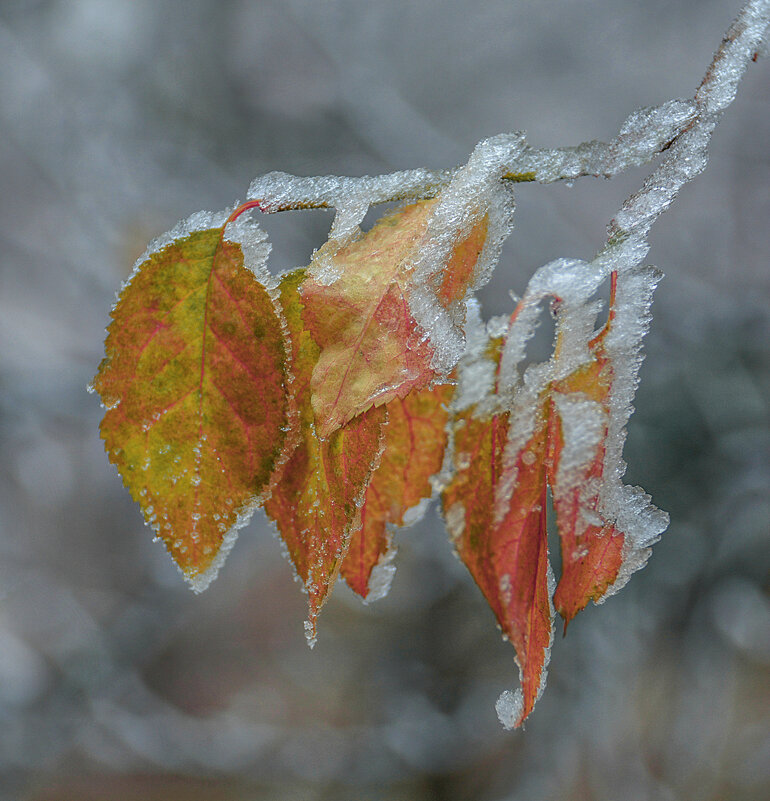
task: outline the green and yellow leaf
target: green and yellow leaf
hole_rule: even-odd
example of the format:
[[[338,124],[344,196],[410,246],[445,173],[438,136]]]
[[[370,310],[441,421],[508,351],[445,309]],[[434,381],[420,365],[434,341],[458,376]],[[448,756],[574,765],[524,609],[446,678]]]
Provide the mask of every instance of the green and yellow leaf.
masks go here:
[[[214,576],[236,532],[269,490],[284,451],[290,420],[287,396],[288,356],[280,315],[268,291],[245,264],[241,245],[224,239],[224,226],[186,232],[149,256],[139,265],[114,307],[106,341],[106,355],[92,384],[107,409],[100,429],[110,459],[117,467],[129,491],[193,588],[201,591]]]

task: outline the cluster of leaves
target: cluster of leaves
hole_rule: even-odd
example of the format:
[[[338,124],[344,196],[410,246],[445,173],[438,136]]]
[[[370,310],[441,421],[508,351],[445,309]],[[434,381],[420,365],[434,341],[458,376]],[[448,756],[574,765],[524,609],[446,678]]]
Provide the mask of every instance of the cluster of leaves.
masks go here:
[[[244,203],[228,216],[198,218],[170,234],[142,258],[114,308],[103,361],[93,383],[107,410],[100,428],[109,456],[149,522],[195,590],[203,589],[218,570],[239,529],[260,503],[275,522],[309,600],[307,636],[314,643],[318,616],[339,574],[364,601],[385,595],[393,572],[392,528],[414,521],[437,485],[456,550],[489,602],[506,637],[514,644],[522,678],[522,699],[513,724],[523,722],[541,691],[553,632],[553,603],[567,622],[591,600],[598,601],[617,582],[629,545],[600,497],[614,368],[604,344],[615,319],[615,291],[608,323],[591,339],[583,360],[561,378],[545,383],[534,399],[517,399],[500,382],[500,363],[512,325],[526,305],[524,298],[500,334],[490,337],[476,320],[474,334],[484,342],[449,374],[435,369],[435,347],[410,310],[411,293],[426,287],[415,279],[415,259],[424,249],[439,198],[410,202],[341,246],[331,241],[316,253],[310,266],[273,279],[263,267],[269,250],[259,229],[246,218],[255,202]],[[488,245],[489,212],[476,208],[453,238],[431,292],[440,309],[461,307],[478,316],[469,294]],[[598,414],[596,431],[572,447],[570,470],[563,470],[565,407],[587,403]],[[546,541],[546,487],[551,486],[562,542],[563,573],[554,593]],[[482,362],[491,366],[496,380],[470,405],[462,385],[480,383],[474,372]],[[530,435],[521,441],[520,432],[522,411],[530,422]],[[558,364],[564,345],[559,341],[551,363]]]
[[[508,728],[523,723],[543,689],[557,611],[566,624],[589,603],[617,591],[644,562],[668,520],[639,488],[623,486],[623,447],[658,271],[642,265],[650,226],[706,163],[709,137],[750,61],[766,46],[770,0],[750,0],[727,33],[693,101],[674,101],[631,114],[614,141],[548,151],[530,149],[520,134],[481,142],[465,167],[433,174],[419,170],[373,179],[296,179],[276,173],[254,182],[247,202],[219,215],[198,213],[153,244],[139,261],[113,309],[103,361],[93,384],[107,410],[100,429],[111,461],[193,589],[202,591],[216,574],[242,525],[260,504],[274,521],[309,600],[307,639],[315,643],[318,616],[339,575],[367,602],[385,594],[393,574],[393,529],[414,522],[434,493],[439,494],[449,536],[515,650],[522,687],[499,697],[498,716]],[[660,165],[611,221],[608,243],[591,263],[560,259],[537,270],[510,317],[482,323],[473,293],[487,280],[511,227],[512,182],[612,174],[666,151]],[[266,269],[269,247],[251,212],[334,206],[338,212],[328,242],[314,253],[309,266],[274,278]],[[541,305],[549,302],[556,321],[555,351],[546,363],[521,366]],[[561,543],[561,574],[557,582],[550,567],[546,538],[549,488]],[[370,204],[392,199],[409,201],[363,234],[358,227]],[[612,282],[607,322],[596,331],[597,291],[605,280]]]

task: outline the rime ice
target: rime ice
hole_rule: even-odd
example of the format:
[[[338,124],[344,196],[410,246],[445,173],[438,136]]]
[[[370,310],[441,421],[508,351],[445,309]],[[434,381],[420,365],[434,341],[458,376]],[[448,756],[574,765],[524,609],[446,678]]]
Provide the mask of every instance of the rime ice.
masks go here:
[[[499,697],[495,705],[498,718],[504,728],[509,730],[515,727],[523,712],[523,695],[520,688],[514,691],[508,690],[503,691]]]
[[[414,318],[424,331],[435,351],[433,364],[437,371],[447,373],[458,362],[465,349],[465,301],[487,281],[499,258],[502,246],[511,231],[514,206],[512,192],[501,180],[507,166],[522,149],[522,138],[517,135],[502,135],[482,142],[475,149],[466,166],[456,172],[448,186],[442,192],[429,220],[425,239],[414,266],[414,274],[409,303]],[[466,296],[453,307],[446,309],[436,299],[436,284],[448,260],[452,247],[485,217],[487,226],[487,233],[482,251],[478,258]]]

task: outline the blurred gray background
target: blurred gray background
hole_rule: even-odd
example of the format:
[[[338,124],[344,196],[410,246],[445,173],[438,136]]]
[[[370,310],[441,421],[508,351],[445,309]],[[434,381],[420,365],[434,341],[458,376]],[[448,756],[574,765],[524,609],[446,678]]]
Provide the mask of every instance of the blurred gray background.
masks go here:
[[[664,270],[626,454],[629,482],[642,484],[673,520],[648,565],[619,596],[585,611],[555,643],[547,689],[524,732],[504,733],[493,710],[499,692],[518,683],[511,647],[501,641],[489,609],[450,549],[435,511],[400,537],[399,567],[390,597],[366,609],[341,585],[321,617],[319,645],[310,653],[301,630],[306,604],[261,514],[245,529],[217,581],[203,596],[193,596],[129,498],[98,439],[99,403],[84,390],[98,365],[113,295],[150,239],[198,209],[218,210],[244,196],[250,179],[265,171],[358,174],[461,164],[479,139],[503,131],[524,129],[535,146],[611,137],[633,107],[691,96],[738,5],[738,0],[561,0],[382,0],[366,3],[349,0],[0,0],[0,797],[27,801],[313,799],[531,801],[766,799],[770,793],[769,429],[770,63],[754,64],[714,138],[710,166],[653,229],[650,261]],[[609,182],[584,178],[573,186],[520,186],[516,230],[483,300],[487,314],[509,311],[508,288],[521,293],[534,268],[557,256],[590,258],[603,241],[606,222],[648,171],[641,169]],[[266,217],[275,270],[304,263],[328,231],[330,215],[319,211]]]

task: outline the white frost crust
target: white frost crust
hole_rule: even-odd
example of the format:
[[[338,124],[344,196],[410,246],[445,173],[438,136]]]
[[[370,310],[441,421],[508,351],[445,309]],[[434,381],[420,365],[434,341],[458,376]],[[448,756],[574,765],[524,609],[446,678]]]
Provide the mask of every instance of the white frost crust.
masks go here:
[[[549,381],[567,374],[589,359],[588,342],[592,333],[598,306],[587,302],[610,273],[607,265],[563,258],[549,263],[538,269],[531,279],[525,293],[512,317],[501,357],[499,385],[501,394],[513,395],[529,383],[529,394],[540,392]],[[522,378],[519,373],[519,366],[525,355],[527,343],[534,334],[540,313],[540,304],[548,297],[553,298],[557,322],[557,337],[563,332],[561,352],[546,365],[538,365]]]
[[[652,295],[663,274],[652,266],[629,271],[619,276],[617,284],[615,317],[604,343],[605,350],[613,365],[613,375],[609,406],[608,432],[606,439],[603,478],[598,507],[599,513],[625,534],[622,563],[616,580],[601,600],[613,594],[625,585],[632,573],[644,566],[650,554],[649,548],[668,526],[669,515],[650,504],[650,498],[640,488],[622,485],[622,480],[626,467],[622,454],[626,436],[626,425],[633,411],[632,401],[638,384],[638,374],[643,360],[642,341],[650,326]]]
[[[251,212],[247,211],[225,226],[223,239],[240,245],[243,253],[245,267],[251,271],[262,285],[269,289],[277,289],[279,283],[278,279],[267,270],[266,264],[272,248],[263,229],[250,217]]]
[[[489,336],[500,336],[504,329],[498,330],[501,325],[501,319],[494,318],[485,326],[481,316],[480,304],[476,298],[470,298],[466,305],[466,350],[459,364],[457,386],[449,406],[450,413],[445,428],[447,439],[442,466],[438,473],[429,479],[435,493],[441,493],[450,482],[455,470],[455,431],[458,426],[464,425],[464,421],[456,419],[456,415],[476,405],[476,415],[483,416],[499,411],[499,396],[494,394],[495,374],[495,364],[486,354],[486,349],[489,343]],[[507,328],[507,318],[502,318],[503,324]],[[451,536],[452,527],[446,523]]]
[[[514,691],[510,690],[506,690],[501,693],[496,702],[495,707],[498,718],[503,727],[507,730],[511,730],[515,727],[523,712],[524,702],[522,688],[518,688]]]
[[[495,367],[491,360],[485,357],[485,350],[489,341],[488,328],[484,325],[478,300],[470,297],[466,305],[466,350],[460,361],[458,373],[458,383],[451,404],[451,411],[456,414],[484,401],[493,392]]]
[[[509,164],[522,149],[523,139],[520,134],[504,134],[483,141],[476,146],[466,165],[455,172],[449,184],[440,194],[438,202],[431,212],[422,244],[413,265],[413,273],[410,284],[409,305],[412,315],[434,349],[432,366],[437,372],[448,373],[457,363],[465,351],[465,303],[472,293],[487,282],[498,259],[504,242],[512,230],[514,205],[512,188],[501,180]],[[465,297],[447,308],[438,303],[436,294],[453,247],[470,233],[472,228],[487,215],[487,235]]]
[[[465,507],[462,502],[458,501],[444,511],[445,523],[450,540],[455,546],[462,536],[465,528]]]
[[[514,729],[523,712],[524,701],[522,689],[518,687],[515,691],[507,690],[503,691],[496,701],[495,708],[500,722],[506,730]],[[535,705],[545,690],[554,637],[555,610],[552,600],[556,587],[556,581],[549,559],[547,565],[547,581],[550,616],[550,633],[549,642],[544,651],[543,665]],[[520,683],[523,683],[523,672],[519,666]]]
[[[562,492],[568,492],[576,488],[582,481],[583,471],[591,462],[605,432],[607,421],[607,415],[600,404],[579,393],[564,394],[555,392],[553,396],[562,427],[563,443],[556,478],[556,483]]]
[[[413,525],[423,518],[431,503],[432,498],[423,498],[415,505],[406,511],[402,517],[402,523],[399,527],[387,523],[388,533],[388,547],[385,552],[381,554],[377,562],[372,569],[368,583],[369,591],[366,598],[361,601],[366,605],[386,597],[390,590],[397,568],[394,562],[398,549],[392,542],[394,528],[402,529]]]
[[[766,47],[770,30],[770,2],[766,0],[750,0],[743,8],[725,37],[709,72],[708,79],[703,82],[696,95],[696,101],[708,115],[718,115],[734,100],[739,82],[755,53],[761,54]]]
[[[219,551],[207,570],[196,576],[189,576],[179,568],[191,589],[197,594],[202,593],[218,575],[219,571],[237,540],[239,530],[245,526],[250,520],[259,503],[250,503],[239,512],[236,522],[224,536]]]
[[[623,587],[631,574],[645,565],[650,553],[649,549],[668,525],[668,516],[654,507],[641,488],[624,486],[622,480],[626,467],[622,457],[626,434],[625,427],[633,410],[632,403],[642,359],[642,340],[649,327],[652,296],[661,275],[654,267],[626,271],[618,276],[613,323],[604,339],[604,350],[611,363],[611,384],[607,415],[602,408],[581,393],[555,393],[554,397],[564,436],[564,446],[558,470],[555,492],[563,493],[575,488],[582,480],[582,470],[592,458],[603,435],[604,457],[601,482],[584,487],[580,494],[581,520],[596,525],[611,524],[624,534],[622,561],[617,579],[597,604]]]
[[[661,274],[652,268],[638,269],[648,251],[647,236],[652,224],[671,204],[683,186],[704,170],[708,159],[707,145],[721,114],[734,98],[741,78],[753,56],[766,50],[770,27],[770,0],[749,0],[727,32],[695,97],[695,113],[640,190],[628,198],[610,224],[608,243],[592,262],[605,276],[613,269],[618,273],[615,319],[604,344],[613,365],[613,383],[611,393],[603,477],[597,511],[625,533],[622,564],[617,579],[601,600],[605,599],[625,585],[632,573],[644,565],[650,553],[649,549],[668,525],[668,516],[650,504],[650,498],[640,488],[624,486],[621,481],[625,471],[622,453],[641,361],[641,341],[649,326],[652,294]],[[659,124],[681,124],[688,111],[666,104],[660,108]],[[649,122],[642,111],[638,117],[632,115],[623,127],[620,136],[633,136]]]
[[[369,592],[363,602],[366,605],[382,599],[388,595],[396,572],[396,566],[393,562],[397,553],[397,548],[390,543],[388,549],[381,555],[371,571],[368,584]]]
[[[611,239],[638,233],[644,240],[654,220],[666,210],[684,185],[704,170],[708,159],[707,146],[721,114],[734,99],[741,79],[753,56],[765,47],[770,27],[770,0],[749,0],[727,32],[695,97],[696,116],[689,129],[680,134],[659,165],[648,178],[641,189],[627,200],[610,225]],[[624,265],[629,268],[640,263],[643,256],[637,261]]]
[[[449,170],[434,172],[423,169],[415,169],[379,176],[345,177],[335,176],[299,177],[280,172],[272,172],[257,178],[250,185],[247,196],[251,200],[259,200],[261,209],[267,213],[284,209],[318,207],[328,207],[337,210],[329,239],[336,243],[337,248],[357,235],[359,226],[370,205],[397,199],[405,199],[428,196],[435,193],[448,182],[454,171]]]
[[[642,490],[622,485],[625,466],[622,454],[642,357],[640,344],[649,327],[652,296],[662,274],[653,267],[623,271],[618,275],[613,323],[604,340],[604,349],[612,364],[612,382],[608,413],[581,393],[555,394],[555,400],[562,422],[565,440],[557,480],[562,491],[580,482],[580,469],[590,461],[606,429],[603,475],[596,505],[587,503],[582,511],[588,520],[597,513],[625,534],[623,559],[617,579],[604,598],[621,588],[633,572],[643,566],[649,556],[649,548],[668,525],[668,516],[654,507]],[[588,344],[592,337],[599,303],[589,300],[606,277],[608,264],[561,259],[536,271],[511,321],[501,360],[499,392],[510,411],[509,430],[503,459],[504,473],[495,498],[495,522],[504,519],[517,481],[516,460],[538,425],[539,399],[549,383],[564,378],[592,359]],[[548,362],[529,366],[521,377],[518,368],[537,321],[539,304],[548,296],[559,298],[555,304],[557,349]]]
[[[423,497],[418,503],[406,510],[402,516],[402,524],[397,528],[407,528],[412,526],[423,519],[431,504],[432,498],[428,497]]]
[[[606,276],[604,266],[577,260],[559,259],[544,266],[535,273],[513,316],[501,357],[499,393],[510,412],[509,430],[503,457],[503,479],[498,486],[495,501],[495,522],[504,519],[517,479],[516,459],[536,429],[542,394],[550,383],[568,375],[592,358],[587,344],[592,335],[599,304],[589,300]],[[538,320],[540,303],[549,296],[555,300],[556,338],[559,346],[548,362],[532,365],[520,376],[519,365],[524,357],[526,344],[533,334]]]
[[[678,135],[695,118],[696,106],[693,100],[671,100],[659,106],[637,109],[625,120],[617,136],[606,143],[594,140],[572,147],[549,149],[538,149],[527,146],[521,155],[514,163],[512,171],[522,173],[535,172],[535,180],[541,183],[549,183],[561,180],[571,180],[584,175],[611,177],[631,167],[642,165],[656,156],[664,146]]]

